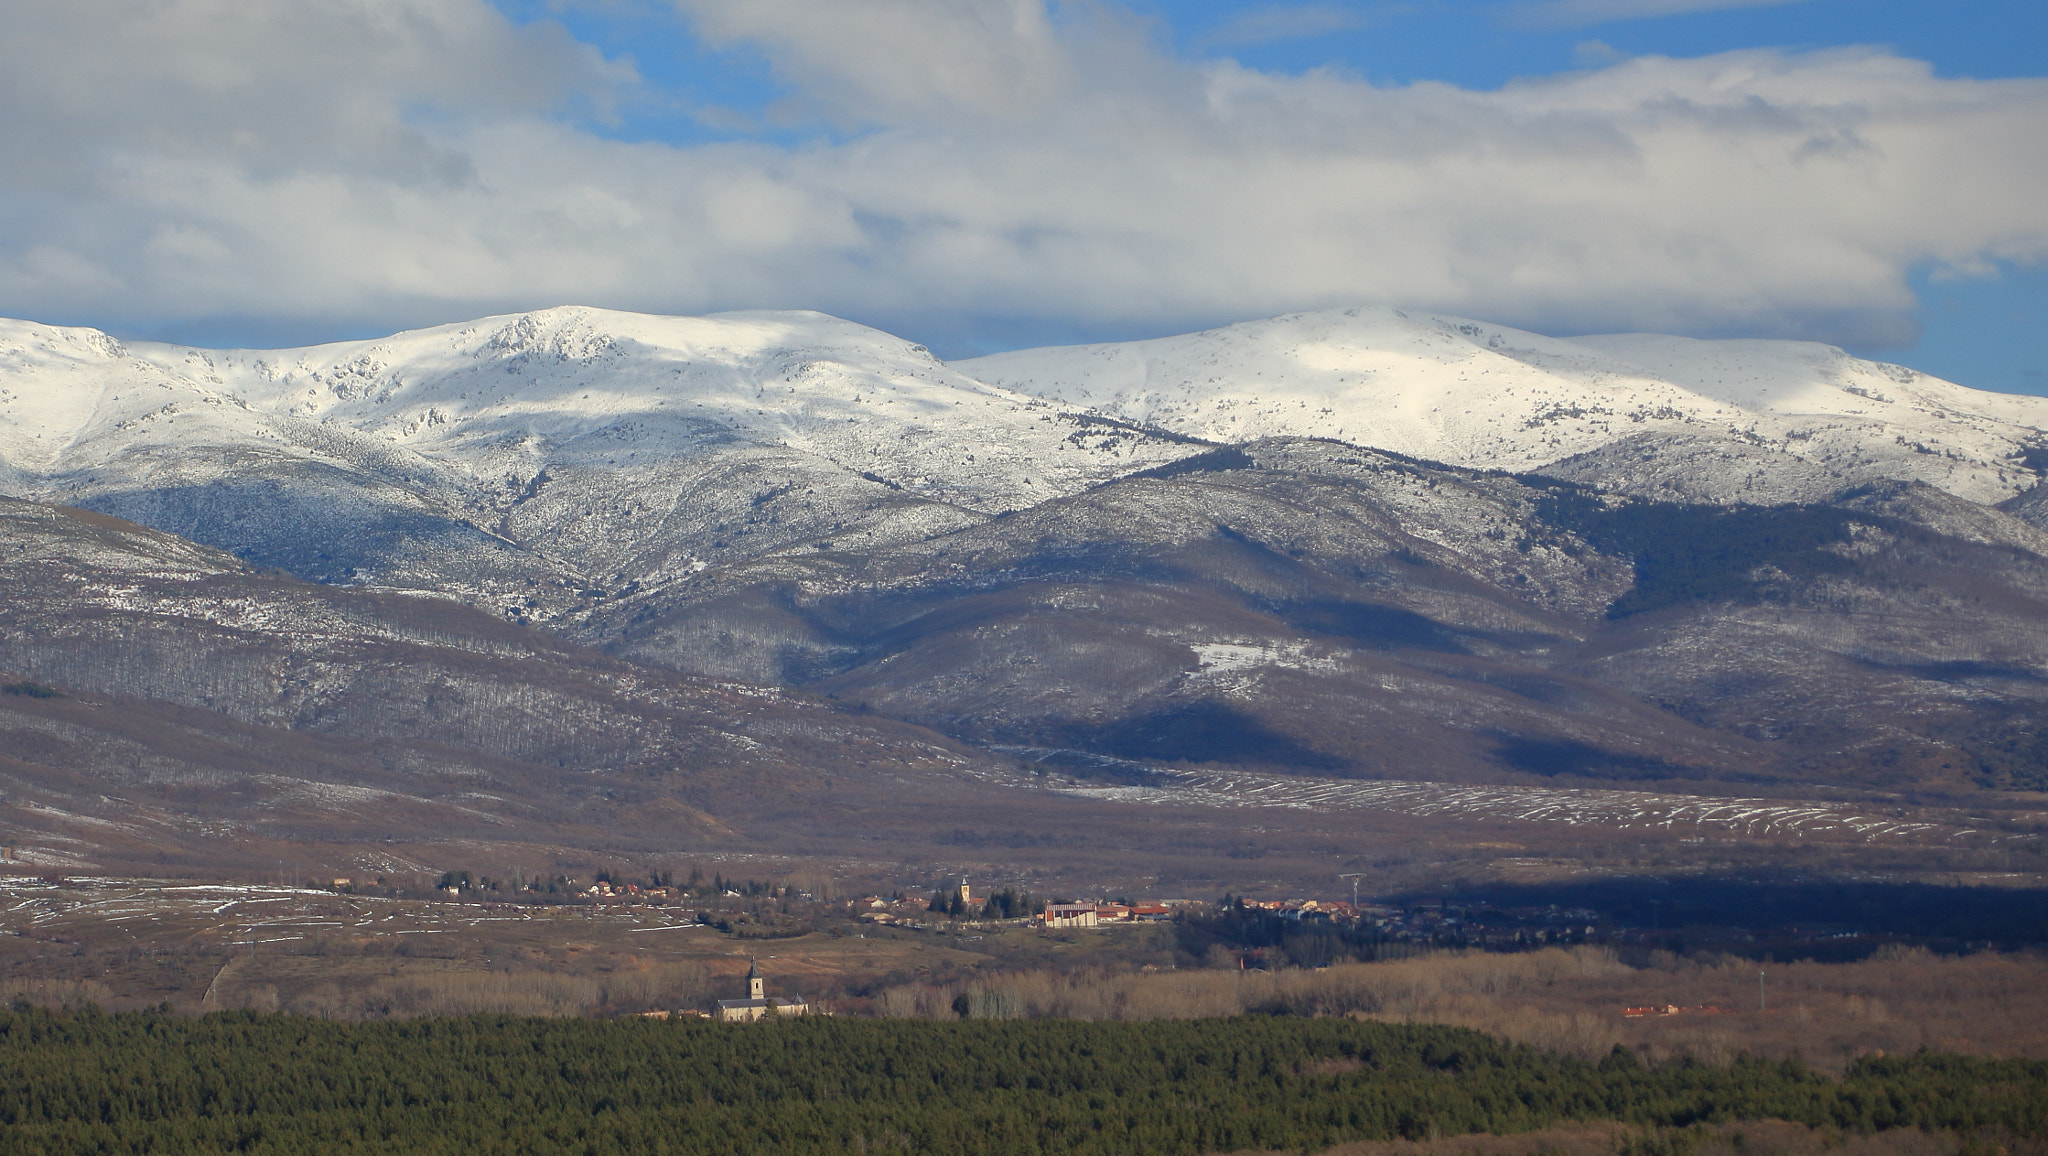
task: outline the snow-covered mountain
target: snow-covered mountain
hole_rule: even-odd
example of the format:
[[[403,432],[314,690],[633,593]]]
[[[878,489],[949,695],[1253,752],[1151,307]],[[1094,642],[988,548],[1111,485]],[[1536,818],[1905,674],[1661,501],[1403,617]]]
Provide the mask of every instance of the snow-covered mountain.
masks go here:
[[[534,622],[579,617],[608,597],[687,581],[709,569],[793,552],[864,551],[923,541],[1223,444],[1277,436],[1330,438],[1467,467],[1540,472],[1637,495],[1690,501],[1809,502],[1878,478],[1923,481],[1978,503],[2014,498],[2038,481],[2048,400],[1984,393],[1810,344],[1628,335],[1564,340],[1453,318],[1363,308],[1300,314],[1157,341],[1021,351],[947,365],[907,340],[813,312],[755,312],[686,319],[560,307],[302,350],[218,351],[118,342],[98,331],[0,321],[0,492],[110,512],[318,580],[449,593]]]
[[[0,322],[0,490],[105,510],[314,578],[464,593],[543,619],[567,612],[610,589],[675,579],[728,560],[784,550],[915,540],[1182,456],[1199,447],[1063,412],[1048,402],[985,385],[945,367],[921,347],[823,314],[788,312],[677,319],[565,307],[401,334],[386,339],[280,351],[215,351],[119,343],[96,331]]]
[[[954,363],[954,368],[995,385],[1204,439],[1233,443],[1277,435],[1331,438],[1465,467],[1555,473],[1634,492],[1709,501],[1812,501],[1849,485],[1882,478],[1923,481],[1976,502],[1998,502],[2026,490],[2039,479],[2025,462],[2048,426],[2048,399],[1982,392],[1814,343],[1627,335],[1558,339],[1466,319],[1384,309],[1355,308],[1296,314],[1165,339],[1019,351]]]
[[[544,466],[633,469],[645,458],[668,460],[738,441],[805,452],[857,473],[869,472],[922,497],[992,514],[1085,486],[1132,465],[1162,458],[1132,453],[1113,430],[1092,439],[1119,443],[1107,453],[1078,453],[1080,424],[1059,420],[1046,402],[987,386],[942,365],[924,348],[850,322],[809,312],[734,313],[694,318],[650,316],[584,308],[559,308],[398,334],[391,338],[294,350],[217,352],[137,345],[134,357],[225,391],[252,408],[283,417],[339,424],[438,461],[461,462],[477,473],[524,481]]]
[[[750,313],[675,319],[565,307],[304,350],[226,352],[119,343],[96,331],[0,321],[0,493],[115,515],[318,582],[454,597],[631,668],[805,689],[974,743],[1374,775],[1869,779],[1881,763],[1893,782],[2048,784],[2048,486],[2048,400],[1983,393],[1811,344],[1620,336],[1560,340],[1453,318],[1360,309],[1303,314],[1152,342],[1015,352],[947,366],[910,342],[816,313]],[[0,645],[27,674],[79,680],[104,667],[158,698],[202,679],[159,660],[123,667],[138,627],[103,630],[73,668],[60,665],[68,615],[104,615],[99,602],[70,598],[39,620],[0,620]],[[266,655],[305,647],[313,601],[299,593],[237,652],[241,717],[270,720],[294,694]],[[399,708],[413,684],[387,680],[290,720]],[[170,589],[156,618],[215,614],[189,582]]]

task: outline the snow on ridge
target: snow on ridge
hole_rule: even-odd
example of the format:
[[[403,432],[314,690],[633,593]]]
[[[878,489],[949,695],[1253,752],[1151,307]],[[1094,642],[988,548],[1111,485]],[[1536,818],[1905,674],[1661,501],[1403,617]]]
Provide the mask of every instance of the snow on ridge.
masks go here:
[[[107,484],[121,462],[134,469],[137,450],[218,447],[354,465],[382,456],[396,478],[454,470],[437,485],[489,484],[578,468],[610,473],[746,445],[809,454],[910,493],[989,512],[1029,504],[1191,452],[1175,443],[1084,427],[1046,401],[994,387],[949,369],[921,345],[814,311],[755,311],[675,318],[570,306],[438,326],[374,339],[283,350],[204,350],[145,342],[123,348],[102,334],[16,322],[0,325],[0,483],[14,493],[38,492],[33,478],[65,476],[65,493]],[[77,481],[102,466],[107,476]]]
[[[946,385],[984,396],[998,392],[950,373],[909,343],[821,314],[760,312],[696,318],[651,316],[579,307],[563,307],[398,333],[384,338],[283,350],[205,350],[137,345],[135,352],[168,370],[219,384],[264,410],[373,428],[402,440],[442,440],[467,423],[513,417],[556,422],[555,434],[629,415],[651,418],[692,416],[657,412],[694,403],[729,417],[742,408],[760,416],[790,406],[760,403],[768,377],[787,378],[807,361],[834,359],[882,386],[890,376],[930,369],[943,374]]]
[[[537,453],[551,462],[607,469],[692,453],[707,445],[736,440],[820,455],[855,473],[877,476],[912,492],[976,507],[1007,508],[1018,490],[1028,499],[1072,491],[1117,472],[1119,455],[1060,454],[1072,424],[1046,424],[1053,407],[950,371],[920,345],[814,311],[760,311],[673,317],[562,307],[301,350],[212,352],[151,347],[140,352],[168,368],[205,376],[270,413],[345,424],[441,461],[465,461],[476,474],[533,472]],[[1162,458],[1155,452],[1122,468],[1136,468]]]
[[[116,341],[95,330],[0,320],[0,460],[15,468],[47,464],[63,452],[93,418],[128,367],[112,365],[127,354]]]
[[[1529,471],[1647,434],[1681,435],[1764,449],[1772,459],[1816,465],[1840,484],[1885,477],[1924,481],[1975,501],[1998,501],[2030,487],[2038,477],[2019,465],[2020,454],[2048,428],[2048,400],[1974,390],[1811,342],[1747,340],[1710,341],[1650,334],[1560,339],[1456,317],[1361,307],[1294,314],[1181,336],[1145,341],[1026,350],[952,363],[953,368],[1007,388],[1220,442],[1289,435],[1327,437],[1470,467]]]
[[[0,321],[0,490],[84,500],[108,488],[150,489],[168,470],[187,480],[286,458],[372,471],[391,481],[390,499],[484,508],[483,492],[579,470],[612,477],[743,446],[810,457],[919,497],[987,514],[1022,507],[1191,453],[1191,448],[1072,418],[1086,411],[1217,442],[1292,435],[1331,438],[1470,467],[1531,471],[1578,459],[1580,476],[1626,473],[1683,477],[1677,491],[1728,501],[1747,493],[1810,496],[1877,477],[1924,481],[1975,502],[1998,502],[2038,480],[2019,460],[2048,426],[2048,400],[1984,393],[1810,343],[1618,335],[1562,339],[1445,315],[1364,308],[1311,311],[1151,341],[1027,350],[947,364],[905,339],[817,312],[760,310],[683,318],[567,306],[418,329],[375,339],[282,350],[209,350],[116,341],[93,330]],[[1784,485],[1759,485],[1757,469],[1786,473]]]

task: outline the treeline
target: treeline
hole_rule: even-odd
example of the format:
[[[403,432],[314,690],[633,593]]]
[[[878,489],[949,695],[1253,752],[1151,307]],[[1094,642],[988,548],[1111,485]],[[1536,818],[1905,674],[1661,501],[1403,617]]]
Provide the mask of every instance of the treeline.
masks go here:
[[[1468,947],[1466,934],[1458,927],[1446,927],[1424,939],[1393,940],[1373,925],[1287,917],[1283,912],[1247,906],[1228,894],[1211,912],[1180,913],[1172,923],[1177,962],[1185,966],[1320,967],[1343,962],[1367,962],[1407,958],[1436,949]],[[1516,949],[1529,950],[1577,942],[1579,937],[1537,930]]]
[[[1736,956],[1652,954],[1643,966],[1630,966],[1613,948],[1581,946],[1516,953],[1439,951],[1403,960],[1273,970],[1076,968],[933,976],[883,989],[871,999],[876,1014],[952,1021],[963,998],[970,1018],[1119,1020],[1196,1019],[1251,1015],[1370,1019],[1384,1022],[1441,1024],[1476,1030],[1553,1052],[1596,1061],[1618,1044],[1667,1060],[1686,1055],[1722,1065],[1743,1054],[1782,1058],[1795,1055],[1837,1075],[1858,1055],[1960,1049],[1976,1054],[2048,1059],[2048,1004],[2037,997],[2048,988],[2048,957],[2026,954],[1939,955],[1923,949],[1894,947],[1854,964],[1768,963],[1768,1011],[1757,1011],[1759,965]],[[1669,1004],[1726,1008],[1727,1014],[1623,1017],[1622,1008]]]
[[[564,1153],[842,1153],[895,1150],[980,1154],[1129,1154],[1320,1148],[1348,1141],[1524,1131],[1569,1121],[1608,1120],[1663,1126],[1766,1117],[1857,1131],[1912,1127],[2048,1136],[2048,1062],[1929,1055],[1859,1061],[1837,1082],[1790,1061],[1647,1067],[1619,1049],[1597,1064],[1557,1057],[1460,1029],[1275,1017],[1136,1023],[803,1020],[741,1027],[682,1021],[499,1018],[353,1023],[239,1012],[190,1019],[164,1014],[22,1008],[0,1015],[0,1131],[9,1153],[253,1152]]]
[[[928,911],[952,918],[975,917],[986,919],[1008,919],[1023,918],[1043,912],[1048,903],[1045,899],[1007,887],[1000,892],[990,895],[981,905],[971,905],[958,892],[942,888],[935,890],[927,906]]]
[[[1716,875],[1672,875],[1655,878],[1608,878],[1532,884],[1488,883],[1482,892],[1451,896],[1442,890],[1395,897],[1394,902],[1467,904],[1480,901],[1496,909],[1535,908],[1552,905],[1593,909],[1609,921],[1641,930],[1660,923],[1672,940],[1711,939],[1717,950],[1780,957],[1859,958],[1877,947],[1873,940],[1790,943],[1783,936],[1787,929],[1820,925],[1921,942],[1944,951],[1989,946],[2013,951],[2048,943],[2048,889],[2018,887],[1980,887],[1835,879],[1764,880]],[[1746,931],[1747,948],[1731,936],[1711,934],[1715,928]],[[2035,844],[2018,843],[2021,853]]]
[[[1644,954],[1653,948],[1682,953],[1699,948],[1757,958],[1859,960],[1895,938],[1923,943],[1943,951],[2032,948],[2048,942],[2048,889],[2011,887],[1974,887],[1839,880],[1776,882],[1713,876],[1673,876],[1527,884],[1492,883],[1474,895],[1435,890],[1391,897],[1393,903],[1433,908],[1446,904],[1462,919],[1396,940],[1370,925],[1329,923],[1244,905],[1229,896],[1207,913],[1185,913],[1174,921],[1176,960],[1183,966],[1231,964],[1230,955],[1256,966],[1321,966],[1337,962],[1400,959],[1424,950],[1485,945],[1488,950],[1525,951],[1584,942],[1590,938],[1567,927],[1542,925],[1510,914],[1554,907],[1587,909],[1609,928],[1593,940],[1627,927]],[[1858,932],[1845,938],[1827,938],[1833,931]]]

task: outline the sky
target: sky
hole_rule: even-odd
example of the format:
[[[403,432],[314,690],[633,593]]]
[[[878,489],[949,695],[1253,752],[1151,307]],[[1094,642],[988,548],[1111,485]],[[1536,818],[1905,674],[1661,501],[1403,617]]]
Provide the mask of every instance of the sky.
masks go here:
[[[14,0],[0,10],[0,314],[201,345],[301,345],[565,303],[669,313],[809,307],[873,325],[957,357],[1031,345],[1159,336],[1308,308],[1376,304],[1456,314],[1557,335],[1633,331],[1821,340],[1982,388],[2048,393],[2048,8],[2028,0],[1404,0],[1289,3],[1140,0]]]

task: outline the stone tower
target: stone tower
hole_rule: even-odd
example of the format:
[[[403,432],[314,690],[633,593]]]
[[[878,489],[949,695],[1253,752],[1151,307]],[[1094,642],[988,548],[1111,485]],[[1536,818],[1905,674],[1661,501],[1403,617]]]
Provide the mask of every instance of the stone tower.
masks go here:
[[[748,998],[756,1000],[764,999],[764,980],[758,966],[758,961],[750,961],[751,966],[746,978],[748,986]]]

